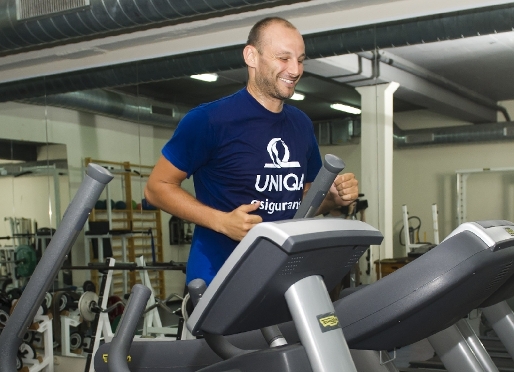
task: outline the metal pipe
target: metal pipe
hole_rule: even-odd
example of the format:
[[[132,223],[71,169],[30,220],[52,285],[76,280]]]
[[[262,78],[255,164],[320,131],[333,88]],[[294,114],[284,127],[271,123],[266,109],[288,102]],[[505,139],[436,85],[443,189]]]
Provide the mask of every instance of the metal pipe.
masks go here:
[[[146,28],[168,22],[178,23],[189,22],[200,17],[215,17],[229,13],[239,13],[256,9],[262,7],[269,7],[291,2],[283,0],[233,0],[229,1],[221,0],[175,0],[171,1],[153,0],[142,1],[134,0],[81,0],[67,1],[49,0],[45,1],[35,0],[18,1],[14,0],[2,0],[0,4],[0,52],[17,51],[25,48],[70,41],[85,37],[102,36],[109,33]]]
[[[400,57],[393,55],[386,51],[381,50],[377,55],[377,57],[381,62],[392,66],[426,80],[434,84],[444,88],[484,106],[500,111],[504,116],[507,122],[511,121],[510,117],[505,107],[498,105],[497,102],[458,84],[442,76],[436,74]]]

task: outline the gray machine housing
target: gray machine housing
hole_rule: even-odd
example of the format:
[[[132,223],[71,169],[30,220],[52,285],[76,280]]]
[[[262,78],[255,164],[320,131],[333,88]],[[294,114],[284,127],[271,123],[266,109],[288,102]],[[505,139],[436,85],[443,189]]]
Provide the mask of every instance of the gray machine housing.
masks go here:
[[[514,224],[508,221],[484,221],[462,224],[439,245],[402,268],[373,284],[362,288],[336,302],[335,306],[347,341],[350,348],[373,350],[390,350],[413,343],[436,333],[454,324],[473,309],[479,307],[495,294],[514,273],[513,261],[514,257],[514,236],[509,231],[514,230]]]
[[[507,221],[485,221],[476,223],[467,223],[460,226],[441,244],[399,270],[370,285],[366,286],[335,302],[334,306],[349,347],[355,349],[391,350],[421,340],[445,328],[494,295],[513,274],[512,263],[514,257],[513,238],[509,231],[514,228],[514,224]],[[152,343],[137,341],[132,344],[131,353],[132,358],[131,371],[138,371],[162,367],[162,362],[157,362],[164,352],[170,356],[168,369],[179,372],[198,371],[221,360],[207,345],[203,339]],[[268,346],[258,330],[228,336],[228,340],[237,347],[249,349],[262,349]],[[299,341],[293,322],[287,322],[278,326],[290,344]],[[101,346],[95,358],[96,371],[107,371],[107,366],[102,359],[102,355],[109,352],[109,343]],[[286,355],[302,355],[297,349]]]
[[[383,238],[379,231],[361,221],[338,219],[303,219],[287,221],[262,223],[254,227],[240,243],[222,267],[198,303],[186,324],[193,334],[203,332],[226,335],[257,329],[292,320],[284,295],[291,285],[306,277],[317,275],[322,276],[326,286],[330,291],[343,278],[371,244],[380,244]]]

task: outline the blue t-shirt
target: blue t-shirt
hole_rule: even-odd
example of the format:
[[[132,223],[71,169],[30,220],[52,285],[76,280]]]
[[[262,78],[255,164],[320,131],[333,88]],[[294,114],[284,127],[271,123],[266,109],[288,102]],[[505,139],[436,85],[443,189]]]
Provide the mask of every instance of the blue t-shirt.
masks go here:
[[[194,108],[182,119],[172,137],[162,150],[163,156],[179,169],[187,173],[187,177],[193,176],[196,198],[205,205],[228,213],[244,204],[262,202],[256,213],[266,221],[292,219],[302,200],[304,184],[313,181],[322,164],[311,121],[305,114],[293,106],[285,105],[280,113],[270,112],[254,99],[245,88],[229,96]],[[186,283],[198,277],[204,279],[208,285],[238,243],[224,235],[196,225],[187,266]]]

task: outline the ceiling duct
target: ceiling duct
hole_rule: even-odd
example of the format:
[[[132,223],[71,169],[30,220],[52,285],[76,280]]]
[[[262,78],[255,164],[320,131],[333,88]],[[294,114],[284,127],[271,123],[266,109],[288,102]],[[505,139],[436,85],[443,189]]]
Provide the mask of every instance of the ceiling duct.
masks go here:
[[[514,140],[514,122],[498,122],[500,123],[478,124],[462,126],[442,127],[411,130],[402,130],[394,123],[394,145],[398,148],[418,147],[428,145],[454,144],[461,143],[469,143]]]
[[[190,107],[159,102],[142,97],[136,97],[129,95],[116,92],[97,89],[93,90],[67,93],[39,98],[27,99],[20,101],[25,103],[54,106],[93,113],[132,122],[170,128],[174,129],[182,117],[189,111]]]
[[[453,92],[462,97],[464,97],[486,107],[493,109],[502,113],[506,121],[510,122],[511,120],[510,116],[506,108],[500,105],[495,101],[479,94],[444,77],[431,72],[397,56],[391,54],[385,51],[380,51],[377,53],[359,53],[359,55],[365,58],[373,60],[376,58],[381,62],[389,65],[419,77],[445,89]]]
[[[164,22],[177,24],[200,18],[214,17],[232,13],[239,13],[265,7],[277,6],[292,1],[276,0],[174,0],[170,1],[154,0],[0,0],[0,52],[16,51],[24,48],[69,41],[75,39],[116,32],[126,32]]]
[[[514,3],[506,5],[431,16],[348,29],[342,29],[316,34],[305,35],[306,53],[311,59],[373,50],[377,47],[382,48],[416,44],[510,31],[514,28]],[[245,67],[242,55],[242,45],[236,45],[222,49],[210,50],[163,58],[126,63],[113,66],[30,79],[0,85],[0,102],[67,92],[157,81],[206,72],[215,72]],[[0,33],[5,26],[0,14]],[[59,22],[66,22],[62,15]],[[154,1],[147,3],[171,3]]]

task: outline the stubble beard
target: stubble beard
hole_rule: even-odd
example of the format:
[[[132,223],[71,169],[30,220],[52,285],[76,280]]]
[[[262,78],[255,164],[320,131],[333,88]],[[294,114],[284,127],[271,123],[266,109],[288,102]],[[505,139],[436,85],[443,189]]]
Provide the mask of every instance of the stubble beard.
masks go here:
[[[256,84],[260,91],[265,94],[273,98],[278,99],[283,101],[290,98],[295,92],[285,94],[281,92],[278,86],[279,82],[268,79],[262,76],[256,78]],[[278,78],[275,79],[278,80]]]

